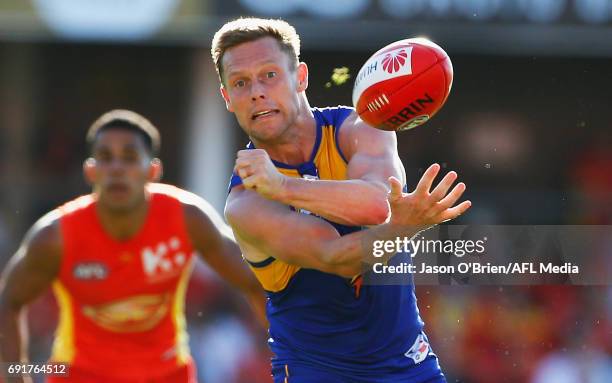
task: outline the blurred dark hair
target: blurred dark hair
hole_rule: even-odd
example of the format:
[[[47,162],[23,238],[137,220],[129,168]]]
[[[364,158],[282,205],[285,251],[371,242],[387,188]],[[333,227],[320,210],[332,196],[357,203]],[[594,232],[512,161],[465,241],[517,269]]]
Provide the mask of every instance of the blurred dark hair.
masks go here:
[[[136,133],[142,137],[149,154],[154,157],[158,155],[161,145],[161,139],[158,129],[146,118],[139,114],[129,110],[116,109],[108,112],[99,117],[90,127],[86,136],[86,140],[90,154],[92,153],[95,142],[99,134],[103,131],[110,129],[120,129],[130,131]]]

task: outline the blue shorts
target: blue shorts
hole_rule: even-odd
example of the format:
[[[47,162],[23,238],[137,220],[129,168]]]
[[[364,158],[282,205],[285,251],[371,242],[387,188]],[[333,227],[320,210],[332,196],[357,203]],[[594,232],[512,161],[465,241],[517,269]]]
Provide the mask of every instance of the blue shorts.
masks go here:
[[[274,383],[447,383],[443,373],[440,369],[435,355],[427,358],[423,363],[431,365],[431,368],[427,368],[416,376],[414,372],[409,369],[405,371],[394,372],[393,374],[377,375],[373,374],[369,377],[355,376],[348,376],[344,373],[316,366],[293,363],[286,364],[282,366],[273,367],[272,372]]]

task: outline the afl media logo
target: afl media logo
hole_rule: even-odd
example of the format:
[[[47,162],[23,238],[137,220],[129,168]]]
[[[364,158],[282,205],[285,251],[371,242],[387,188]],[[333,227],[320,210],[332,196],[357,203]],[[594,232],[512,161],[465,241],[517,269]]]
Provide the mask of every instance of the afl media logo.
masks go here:
[[[386,54],[382,60],[383,69],[387,72],[391,74],[398,71],[406,63],[408,56],[408,54],[404,48],[399,50],[393,51]]]
[[[76,264],[73,270],[73,274],[74,278],[82,280],[101,280],[106,279],[108,274],[108,270],[107,266],[101,263],[93,262],[86,263],[82,263]]]

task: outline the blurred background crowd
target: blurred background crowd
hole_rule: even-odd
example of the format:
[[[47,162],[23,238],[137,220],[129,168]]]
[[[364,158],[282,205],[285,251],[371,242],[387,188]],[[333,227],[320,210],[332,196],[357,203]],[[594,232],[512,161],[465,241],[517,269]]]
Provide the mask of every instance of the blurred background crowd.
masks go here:
[[[423,127],[399,134],[399,152],[407,171],[410,189],[427,166],[433,162],[457,171],[468,186],[466,196],[474,205],[459,223],[498,225],[612,225],[612,114],[610,109],[612,82],[612,0],[308,0],[153,0],[149,1],[41,0],[22,1],[0,0],[0,269],[6,264],[28,227],[43,213],[89,190],[81,175],[81,165],[87,154],[83,139],[90,122],[109,109],[128,108],[147,116],[161,130],[165,181],[197,192],[222,210],[235,153],[248,142],[218,94],[218,82],[209,54],[211,35],[225,21],[243,15],[283,17],[295,25],[303,40],[302,58],[310,68],[309,98],[312,106],[350,105],[352,80],[343,85],[328,85],[334,68],[347,67],[353,75],[374,51],[394,40],[425,35],[446,49],[452,59],[455,77],[451,95],[441,112]],[[612,289],[611,285],[469,286],[454,284],[443,286],[417,286],[418,303],[432,343],[450,382],[479,383],[491,382],[576,383],[612,382]],[[269,382],[269,355],[265,336],[257,326],[243,300],[202,264],[197,265],[189,289],[186,303],[191,345],[202,383]],[[57,311],[50,293],[30,307],[31,360],[44,361],[49,354]],[[612,238],[602,238],[602,255],[612,257]]]

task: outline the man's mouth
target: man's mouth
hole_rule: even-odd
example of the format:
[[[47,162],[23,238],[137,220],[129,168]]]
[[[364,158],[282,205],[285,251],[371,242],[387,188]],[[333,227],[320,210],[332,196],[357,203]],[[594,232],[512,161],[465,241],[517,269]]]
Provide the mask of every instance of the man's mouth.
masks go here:
[[[107,190],[110,192],[117,193],[125,193],[129,191],[129,187],[125,184],[121,183],[112,183],[107,186]]]
[[[263,118],[275,115],[280,111],[276,109],[266,109],[268,110],[263,110],[253,114],[252,116],[252,120],[257,120],[255,119]]]

